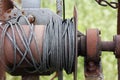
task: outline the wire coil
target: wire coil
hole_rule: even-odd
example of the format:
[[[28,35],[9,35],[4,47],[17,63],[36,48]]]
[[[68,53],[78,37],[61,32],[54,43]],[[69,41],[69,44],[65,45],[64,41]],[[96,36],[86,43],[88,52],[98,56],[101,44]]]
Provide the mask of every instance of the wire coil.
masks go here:
[[[50,25],[47,25],[45,33],[43,48],[44,49],[43,52],[43,59],[45,62],[44,64],[46,65],[44,66],[53,67],[56,69],[54,70],[59,70],[60,68],[60,70],[64,68],[65,69],[67,73],[71,73],[72,72],[73,62],[74,64],[75,50],[75,45],[74,47],[75,41],[74,37],[75,35],[75,30],[74,23],[71,18],[71,20],[65,20],[63,21],[58,19],[58,20],[53,21],[53,19],[52,19],[49,24]]]
[[[26,16],[22,15],[17,17],[12,18],[9,20],[5,22],[4,26],[0,26],[0,29],[2,29],[2,31],[0,43],[1,54],[4,54],[4,40],[6,35],[10,41],[13,47],[14,53],[14,61],[12,67],[7,67],[7,69],[9,73],[14,72],[25,60],[31,67],[32,65],[33,69],[24,69],[25,71],[29,73],[40,72],[44,72],[48,71],[52,69],[52,70],[57,71],[64,69],[68,74],[73,72],[74,61],[75,55],[75,28],[74,21],[73,19],[63,20],[60,18],[59,18],[55,20],[52,17],[50,20],[48,24],[46,25],[44,33],[43,46],[42,54],[38,46],[39,43],[38,42],[36,39],[37,36],[35,34],[35,26],[29,22]],[[25,21],[29,24],[27,24],[29,27],[29,35],[27,36],[25,31],[21,24],[20,25],[19,19],[21,18],[25,19]],[[34,56],[34,51],[33,53],[30,47],[30,46],[32,40],[34,40],[36,50],[39,57],[39,64],[36,60]],[[19,45],[16,40],[15,32],[17,32],[20,39],[20,40],[24,46],[25,50],[26,51],[22,51],[19,46]],[[18,64],[17,62],[17,54],[20,54],[21,58]],[[8,31],[9,28],[11,31],[11,35]],[[28,54],[30,57],[30,61],[27,57]]]

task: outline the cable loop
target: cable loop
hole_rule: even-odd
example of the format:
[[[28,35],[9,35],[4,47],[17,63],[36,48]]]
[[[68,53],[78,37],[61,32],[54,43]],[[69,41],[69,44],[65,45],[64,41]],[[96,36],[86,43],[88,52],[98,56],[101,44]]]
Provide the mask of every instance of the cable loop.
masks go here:
[[[118,7],[118,3],[116,2],[109,2],[106,0],[95,0],[99,5],[104,6],[109,6],[113,8],[113,9],[117,9]]]
[[[22,65],[22,64],[25,60],[28,64],[29,65],[33,67],[32,69],[24,69],[27,73],[44,72],[51,70],[51,69],[55,71],[59,71],[63,69],[69,74],[73,72],[73,68],[75,57],[75,51],[76,53],[75,44],[75,26],[73,18],[69,19],[67,19],[63,20],[59,17],[55,19],[53,18],[54,16],[50,19],[49,23],[47,24],[46,25],[44,33],[43,44],[43,52],[42,54],[38,46],[38,44],[39,44],[36,38],[37,37],[35,34],[35,25],[31,24],[30,23],[26,16],[22,15],[21,15],[17,17],[14,17],[6,21],[4,27],[0,26],[0,28],[2,31],[1,37],[0,40],[0,44],[1,50],[0,50],[3,55],[4,53],[3,49],[4,47],[4,38],[7,37],[10,41],[13,47],[14,55],[14,61],[12,66],[7,66],[7,69],[9,73],[11,73],[15,71],[16,69],[17,68]],[[26,22],[29,27],[29,33],[27,36],[25,29],[26,28],[23,28],[19,21],[22,17]],[[35,47],[37,54],[39,57],[39,62],[35,60],[34,53],[31,49],[30,46],[32,40],[34,41]],[[23,51],[22,51],[17,42],[15,34],[17,33],[19,38],[20,38],[21,43],[23,46],[25,50]],[[17,62],[17,56],[19,53],[21,58],[20,60],[21,61]],[[11,34],[8,32],[8,28],[10,30]],[[27,57],[28,55],[30,58],[30,59]]]

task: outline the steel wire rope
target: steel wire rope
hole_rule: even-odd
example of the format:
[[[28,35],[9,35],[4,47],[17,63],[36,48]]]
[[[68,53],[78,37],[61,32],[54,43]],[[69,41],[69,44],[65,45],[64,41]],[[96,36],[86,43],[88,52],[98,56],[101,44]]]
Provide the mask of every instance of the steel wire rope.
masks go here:
[[[13,45],[14,43],[11,37],[8,33],[7,31],[6,33],[7,37],[9,38],[12,43]],[[23,56],[24,58],[24,55],[23,55],[21,50],[19,49],[17,45],[16,46],[16,47],[21,56]],[[29,64],[31,64],[26,58],[25,56],[25,59]],[[3,30],[3,28],[1,26],[0,28]]]
[[[75,50],[74,43],[74,34],[75,36],[74,31],[75,31],[73,21],[72,23],[72,19],[70,20],[65,20],[63,21],[59,19],[57,20],[56,20],[51,23],[53,25],[49,26],[46,26],[46,29],[44,37],[43,48],[44,49],[43,52],[43,58],[45,59],[43,59],[45,63],[44,64],[54,68],[56,70],[54,71],[59,71],[61,69],[65,68],[63,69],[65,69],[67,73],[71,73],[72,71],[73,64],[75,55],[74,51],[75,52],[74,48]],[[46,62],[48,62],[46,58],[48,57],[48,53],[49,54],[51,58],[49,58],[49,64],[46,64]],[[65,51],[63,51],[64,49],[60,47],[65,47]],[[49,44],[51,44],[51,47],[49,47]],[[53,29],[48,28],[50,27]],[[66,44],[61,43],[63,42]],[[51,64],[53,65],[50,65]],[[61,67],[62,65],[62,68]]]
[[[27,53],[27,50],[26,50],[23,55],[21,60],[20,61],[17,66],[19,66],[23,61],[26,57]],[[32,35],[31,35],[28,42],[30,46],[31,38],[32,40]],[[15,23],[15,26],[17,30],[18,33],[18,31],[17,27],[18,27]],[[31,62],[30,64],[32,65]],[[32,33],[31,32],[31,34],[32,34]],[[27,60],[27,62],[28,62],[28,61]],[[30,61],[29,60],[29,62],[30,62]]]
[[[38,47],[38,43],[36,39],[36,36],[34,32],[34,25],[32,25],[28,23],[29,27],[29,34],[27,39],[27,36],[24,29],[23,28],[20,24],[19,21],[20,17],[18,17],[14,27],[12,23],[9,21],[8,20],[9,26],[8,24],[3,28],[2,37],[2,41],[4,41],[4,39],[5,33],[13,44],[14,52],[14,60],[15,60],[13,64],[12,71],[13,71],[17,68],[15,67],[19,67],[24,60],[29,63],[34,67],[34,70],[25,70],[28,72],[40,72],[49,71],[51,68],[57,71],[64,69],[68,74],[72,72],[73,65],[75,56],[75,45],[74,47],[75,41],[74,37],[75,35],[75,28],[74,24],[73,19],[61,20],[63,19],[55,19],[51,18],[48,24],[46,25],[44,34],[43,45],[43,54],[41,54],[39,49]],[[37,53],[39,56],[40,63],[37,63],[37,62],[33,56],[33,54],[30,48],[30,44],[33,37],[35,45],[35,46]],[[25,51],[24,53],[20,50],[17,44],[15,38],[16,40],[15,35],[14,29],[15,27],[16,29],[16,30],[20,39],[21,40],[23,45],[24,45]],[[18,64],[16,64],[16,50],[21,54],[22,58]],[[12,36],[10,36],[10,35],[7,31],[8,28],[11,28]],[[31,59],[31,61],[29,61],[26,57],[26,55],[29,55]],[[26,19],[28,18],[22,16],[20,16]],[[3,46],[4,45],[0,46],[3,47]],[[29,20],[25,20],[27,21]],[[32,60],[32,64],[31,62]]]
[[[3,30],[2,30],[0,42],[0,50],[1,48],[0,52],[3,57],[4,54],[4,44],[3,46],[5,33],[7,30],[9,25],[7,24],[6,23]],[[3,66],[6,66],[4,61],[2,61]],[[0,58],[4,60],[4,57]],[[8,68],[7,66],[6,68]]]
[[[13,71],[16,69],[16,60],[17,62],[16,57],[16,45],[13,46],[14,50],[14,57],[13,68],[10,70]],[[12,23],[9,21],[8,22],[8,23],[11,28],[13,39],[14,44],[16,44],[15,35],[15,34]]]
[[[21,34],[23,37],[23,39],[26,45],[26,48],[29,50],[27,50],[30,56],[31,56],[31,60],[33,63],[34,68],[38,71],[40,70],[38,69],[34,58],[31,50],[28,43],[27,37],[24,30],[18,22],[18,24],[19,28],[22,34]],[[25,18],[25,17],[24,16],[24,18]],[[30,26],[29,25],[29,27],[30,27]],[[20,37],[20,34],[19,35]]]
[[[14,49],[14,52],[15,50],[14,54],[15,56],[16,55],[16,49],[15,49],[16,45],[15,42],[16,44],[15,39],[14,37],[13,40],[14,38],[13,43],[14,47],[13,45]],[[15,60],[14,65],[14,66],[12,70],[10,72],[14,71],[15,69],[16,64],[15,66],[16,61],[16,57],[14,56],[14,62]],[[12,27],[12,32],[14,36],[14,30],[12,25],[11,22],[8,21],[8,23],[11,25],[8,25]],[[23,60],[22,58],[20,62],[22,62],[18,64],[18,66],[22,63],[25,58],[25,56],[23,56]],[[3,29],[4,32],[4,36],[6,32],[8,27],[4,30]],[[25,41],[23,41],[24,46],[25,46],[25,42],[24,44]],[[19,49],[18,51],[21,53],[21,51]],[[12,41],[11,38],[10,40]],[[19,31],[18,33],[20,33]],[[21,40],[23,40],[22,38]],[[4,41],[3,39],[2,41]],[[17,28],[17,27],[16,26],[16,28]],[[18,32],[18,29],[17,30]],[[9,37],[10,39],[10,36]],[[31,38],[30,37],[30,39],[31,39]],[[36,42],[36,44],[37,44],[37,43]],[[18,47],[17,46],[17,48],[18,48]],[[27,48],[27,47],[26,46],[26,48]],[[34,60],[33,59],[33,61],[34,61]],[[27,60],[27,62],[28,62],[28,61]],[[34,62],[33,63],[34,65]],[[34,66],[35,68],[35,65]]]
[[[30,32],[32,32],[33,38],[35,42],[36,48],[37,49],[37,53],[38,53],[41,62],[41,54],[37,44],[39,43],[36,41],[36,37],[34,31],[33,31],[34,25],[33,24],[30,24],[30,22],[28,20],[25,16],[21,16],[18,18],[18,21],[19,21],[20,17],[23,17],[28,24],[31,30]],[[37,71],[39,71],[39,68],[36,67],[39,66],[40,64],[38,65],[37,62],[35,62],[34,58],[32,58],[32,61],[33,61],[34,66],[37,69],[33,71],[26,71],[30,73],[33,73]],[[21,26],[21,27],[22,30],[21,31],[24,31]],[[32,39],[32,37],[30,37],[30,40]],[[36,63],[37,65],[35,65],[34,63]],[[21,25],[18,23],[19,26]],[[29,41],[29,44],[30,44],[30,41]],[[25,54],[25,57],[27,54]],[[25,32],[23,32],[24,34]],[[30,55],[32,55],[31,53]],[[25,38],[25,37],[24,37]],[[31,56],[32,57],[32,56]],[[23,58],[24,59],[24,58]]]
[[[34,32],[33,32],[32,28],[33,28],[35,27],[31,24],[30,23],[26,17],[22,15],[23,16],[19,16],[17,20],[17,24],[20,25],[19,23],[18,23],[20,18],[23,17],[24,17],[25,20],[28,24],[30,28],[30,32],[30,34],[31,32],[30,37],[28,41],[29,45],[30,45],[32,38]],[[27,49],[24,54],[25,54],[21,61],[22,62],[27,54]],[[30,26],[31,26],[32,27],[30,27]],[[17,27],[16,26],[16,28],[17,28]],[[18,32],[18,29],[17,30]]]
[[[15,63],[14,61],[14,66],[12,70],[10,72],[14,71],[15,69],[16,57],[14,55],[14,59]],[[15,43],[15,39],[13,43],[14,44],[13,48],[14,46],[14,52],[15,50],[14,54],[16,54],[15,48],[16,44]],[[2,30],[5,32],[6,32],[6,30]],[[10,25],[11,27],[13,26],[11,25]],[[11,24],[10,21],[9,23]],[[12,31],[13,32],[13,28]],[[8,27],[7,26],[7,28],[8,28]],[[4,32],[4,34],[5,34],[5,33]],[[15,34],[13,34],[13,35],[14,35]]]

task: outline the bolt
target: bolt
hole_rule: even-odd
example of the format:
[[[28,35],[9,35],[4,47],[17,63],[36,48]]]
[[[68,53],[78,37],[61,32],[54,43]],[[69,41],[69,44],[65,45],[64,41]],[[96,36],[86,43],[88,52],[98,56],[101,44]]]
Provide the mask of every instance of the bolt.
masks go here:
[[[22,12],[23,16],[25,13],[23,10]]]
[[[11,18],[10,14],[8,17]]]
[[[89,66],[92,67],[94,66],[94,63],[93,62],[89,62]]]
[[[13,15],[16,16],[16,14]]]
[[[95,66],[94,62],[89,62],[89,69],[88,67],[89,71],[93,71],[96,70],[96,66]]]
[[[35,21],[35,17],[32,15],[28,15],[28,19],[30,23],[34,23]]]

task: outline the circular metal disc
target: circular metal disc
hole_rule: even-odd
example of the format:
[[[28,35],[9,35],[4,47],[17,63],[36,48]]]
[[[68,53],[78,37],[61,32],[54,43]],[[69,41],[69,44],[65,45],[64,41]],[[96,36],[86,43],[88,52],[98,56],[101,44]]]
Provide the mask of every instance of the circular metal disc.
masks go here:
[[[87,39],[86,43],[87,47],[86,46],[87,50],[87,56],[92,59],[96,58],[97,54],[98,56],[98,51],[99,51],[98,47],[99,43],[98,45],[99,41],[99,31],[96,29],[88,29],[86,35],[86,41]]]

